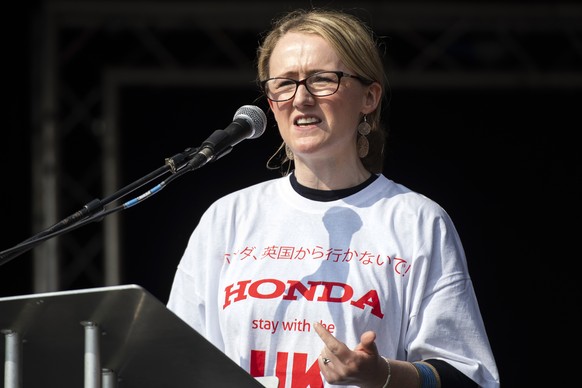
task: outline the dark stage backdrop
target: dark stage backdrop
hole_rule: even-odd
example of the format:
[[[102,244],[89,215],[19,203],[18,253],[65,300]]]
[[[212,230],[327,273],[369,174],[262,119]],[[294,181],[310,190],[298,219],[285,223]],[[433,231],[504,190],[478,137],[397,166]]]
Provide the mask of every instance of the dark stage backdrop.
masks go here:
[[[580,296],[577,279],[580,204],[581,164],[577,133],[582,127],[579,115],[581,96],[579,90],[393,90],[391,104],[386,116],[389,135],[385,172],[388,177],[426,195],[441,204],[453,219],[464,243],[471,274],[505,387],[518,387],[551,381],[553,387],[568,381],[574,372],[564,367],[560,356],[569,348],[578,349]],[[279,176],[277,172],[267,170],[264,165],[281,141],[269,114],[269,122],[265,134],[257,139],[243,141],[221,159],[179,179],[148,200],[122,213],[123,239],[123,283],[138,283],[165,303],[175,269],[190,233],[204,209],[220,196],[253,183]],[[123,164],[120,171],[122,184],[128,184],[163,165],[164,159],[200,143],[216,129],[223,128],[231,122],[235,111],[242,105],[255,103],[256,91],[252,89],[212,90],[183,87],[152,88],[135,86],[120,90],[120,118]],[[5,119],[0,140],[0,221],[2,226],[0,249],[7,249],[37,232],[30,228],[31,204],[30,151],[30,83],[27,65],[27,44],[23,28],[23,40],[10,40],[3,46],[8,70],[3,94],[9,98],[2,105]],[[0,297],[32,293],[32,267],[28,253],[0,267]],[[92,225],[77,233],[91,233]]]

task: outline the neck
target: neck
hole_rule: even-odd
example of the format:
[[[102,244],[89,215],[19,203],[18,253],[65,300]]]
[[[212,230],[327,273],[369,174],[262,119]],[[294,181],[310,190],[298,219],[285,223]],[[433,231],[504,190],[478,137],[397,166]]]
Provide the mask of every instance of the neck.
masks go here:
[[[296,160],[294,172],[297,182],[306,187],[319,190],[339,190],[354,187],[366,181],[372,174],[365,169],[361,162],[347,166],[329,166],[329,168],[315,168],[302,163]]]

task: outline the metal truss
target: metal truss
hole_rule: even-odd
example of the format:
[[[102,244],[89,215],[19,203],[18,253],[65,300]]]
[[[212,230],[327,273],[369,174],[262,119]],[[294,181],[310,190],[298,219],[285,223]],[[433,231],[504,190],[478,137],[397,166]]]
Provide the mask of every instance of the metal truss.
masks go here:
[[[37,21],[33,77],[36,81],[33,132],[33,230],[42,230],[78,210],[100,193],[105,197],[119,189],[118,98],[119,87],[124,84],[163,85],[173,84],[253,87],[255,50],[261,33],[268,29],[270,20],[285,11],[306,5],[299,1],[222,1],[208,2],[174,1],[46,1]],[[579,90],[582,86],[582,6],[575,3],[522,4],[486,3],[386,2],[334,2],[335,7],[351,10],[369,22],[385,48],[387,69],[394,89],[482,89]],[[113,216],[73,234],[65,234],[34,249],[34,290],[40,292],[89,286],[115,285],[121,283],[120,234],[119,218]]]

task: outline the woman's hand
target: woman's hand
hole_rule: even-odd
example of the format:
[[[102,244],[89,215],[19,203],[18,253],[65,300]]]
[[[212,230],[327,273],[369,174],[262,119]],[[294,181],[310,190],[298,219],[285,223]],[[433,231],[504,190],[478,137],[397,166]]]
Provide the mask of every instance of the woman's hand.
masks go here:
[[[360,342],[353,350],[349,349],[346,345],[338,340],[324,327],[319,323],[315,323],[314,328],[324,344],[319,360],[319,366],[323,376],[328,383],[340,385],[356,385],[363,388],[381,388],[386,381],[389,372],[388,365],[378,352],[375,342],[376,336],[375,332],[371,331],[367,331],[361,335]]]

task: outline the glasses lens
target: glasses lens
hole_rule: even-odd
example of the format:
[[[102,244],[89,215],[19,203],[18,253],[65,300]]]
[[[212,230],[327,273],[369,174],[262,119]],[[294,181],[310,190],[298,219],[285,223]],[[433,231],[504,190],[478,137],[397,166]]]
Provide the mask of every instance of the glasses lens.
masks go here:
[[[308,89],[313,95],[318,96],[327,96],[333,94],[338,90],[339,86],[339,77],[337,73],[331,72],[321,72],[312,75],[306,79],[306,84]]]
[[[266,93],[268,98],[274,101],[284,101],[292,98],[294,94],[296,89],[296,85],[295,81],[290,79],[284,78],[273,78],[266,81],[265,86]]]
[[[338,91],[339,86],[340,76],[334,72],[320,72],[312,75],[301,81],[297,81],[289,78],[271,78],[265,82],[264,87],[267,96],[270,100],[278,102],[282,101],[286,101],[294,97],[299,84],[304,84],[309,92],[313,95],[319,97],[331,95]]]

